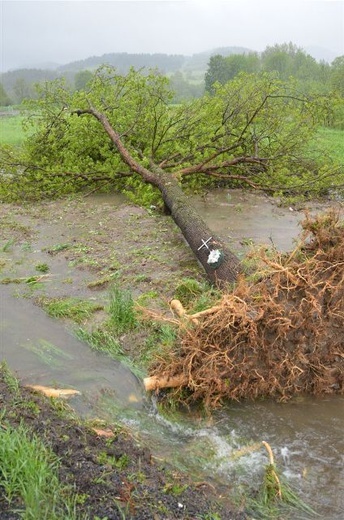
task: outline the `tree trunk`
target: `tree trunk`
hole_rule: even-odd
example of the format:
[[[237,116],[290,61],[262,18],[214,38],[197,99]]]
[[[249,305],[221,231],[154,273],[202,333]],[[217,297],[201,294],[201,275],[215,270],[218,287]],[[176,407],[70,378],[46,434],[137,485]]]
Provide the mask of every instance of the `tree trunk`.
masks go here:
[[[240,271],[240,261],[224,244],[222,240],[213,233],[194,208],[174,177],[167,173],[162,172],[156,173],[156,185],[159,189],[162,195],[164,202],[169,209],[173,219],[182,232],[188,244],[206,272],[208,279],[213,283],[219,286],[223,286],[236,280]],[[209,254],[211,250],[220,250],[223,256],[219,266],[216,269],[214,264],[208,263]]]

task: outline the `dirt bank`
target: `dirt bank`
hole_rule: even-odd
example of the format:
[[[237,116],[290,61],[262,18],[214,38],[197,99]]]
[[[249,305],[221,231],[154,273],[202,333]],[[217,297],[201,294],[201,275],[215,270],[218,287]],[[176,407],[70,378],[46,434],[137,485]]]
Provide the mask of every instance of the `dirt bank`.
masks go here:
[[[39,436],[60,460],[59,477],[61,484],[65,486],[72,486],[77,496],[77,509],[79,515],[87,513],[90,520],[95,518],[113,520],[126,518],[135,520],[168,519],[190,519],[203,518],[211,513],[217,513],[222,520],[238,520],[246,518],[243,514],[231,512],[231,507],[204,482],[194,483],[174,469],[168,462],[155,459],[150,452],[121,427],[111,427],[114,437],[104,437],[94,431],[92,427],[109,432],[105,425],[97,423],[85,425],[80,420],[74,419],[71,412],[64,406],[55,403],[25,388],[21,388],[19,392],[13,391],[4,380],[4,371],[0,369],[0,405],[2,412],[0,427],[6,428],[23,424],[33,433]],[[13,520],[21,518],[22,502],[15,499],[9,504],[1,491],[0,496],[0,520]]]

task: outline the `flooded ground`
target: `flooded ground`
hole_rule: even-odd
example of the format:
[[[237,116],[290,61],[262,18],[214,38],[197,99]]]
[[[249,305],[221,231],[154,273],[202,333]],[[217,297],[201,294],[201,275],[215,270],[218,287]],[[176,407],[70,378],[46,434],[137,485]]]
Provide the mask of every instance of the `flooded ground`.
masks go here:
[[[258,244],[276,248],[281,251],[287,251],[292,249],[296,238],[300,231],[300,222],[305,214],[290,207],[279,208],[276,201],[261,194],[247,193],[238,190],[216,190],[202,197],[195,197],[194,204],[210,227],[231,245],[236,250],[241,250],[243,246],[251,244]]]
[[[76,339],[71,329],[52,319],[31,302],[41,294],[52,296],[81,296],[105,302],[107,292],[99,281],[112,275],[121,276],[137,295],[164,291],[167,300],[177,280],[184,276],[200,276],[198,267],[185,243],[169,219],[126,204],[123,198],[115,196],[99,196],[79,201],[46,204],[25,208],[3,207],[2,214],[0,267],[1,279],[27,277],[37,273],[36,266],[46,262],[49,268],[48,276],[34,286],[23,283],[0,285],[0,360],[6,360],[25,383],[75,388],[82,393],[71,402],[81,414],[102,416],[110,421],[120,419],[140,434],[158,455],[174,459],[175,463],[200,478],[210,478],[225,489],[232,486],[249,487],[260,481],[262,467],[267,461],[264,450],[249,450],[250,446],[264,440],[271,444],[285,476],[324,519],[339,520],[344,516],[344,399],[339,397],[316,399],[300,399],[284,404],[268,402],[233,404],[226,409],[215,413],[211,421],[188,414],[173,422],[160,415],[154,402],[143,393],[141,382],[125,366],[102,355],[92,352],[87,345]],[[252,243],[269,245],[281,250],[292,250],[303,214],[291,208],[280,208],[265,196],[220,190],[203,197],[196,197],[194,203],[211,228],[229,242],[241,255]],[[243,447],[249,447],[246,455],[236,456]]]

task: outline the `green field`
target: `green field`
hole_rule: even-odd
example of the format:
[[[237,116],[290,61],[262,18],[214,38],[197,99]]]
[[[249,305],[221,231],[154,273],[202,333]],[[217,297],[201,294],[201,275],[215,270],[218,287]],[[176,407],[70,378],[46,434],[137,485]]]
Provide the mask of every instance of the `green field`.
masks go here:
[[[322,127],[324,128],[319,129],[318,133],[316,137],[316,147],[320,150],[324,150],[331,158],[340,163],[344,163],[344,130],[338,130]]]
[[[19,146],[24,140],[27,134],[22,127],[22,123],[25,118],[24,116],[18,114],[12,115],[9,111],[8,113],[0,115],[0,144],[5,144]]]

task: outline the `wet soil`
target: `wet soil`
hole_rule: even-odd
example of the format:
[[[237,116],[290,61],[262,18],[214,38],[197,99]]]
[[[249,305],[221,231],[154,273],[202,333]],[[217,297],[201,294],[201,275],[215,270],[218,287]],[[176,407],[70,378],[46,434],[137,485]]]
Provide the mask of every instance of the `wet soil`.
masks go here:
[[[17,426],[21,423],[27,427],[31,433],[38,435],[60,460],[59,477],[62,486],[72,486],[78,498],[77,509],[80,516],[87,514],[90,519],[98,518],[111,520],[120,519],[189,519],[204,518],[206,514],[217,513],[221,519],[233,519],[238,520],[246,518],[243,513],[233,513],[222,497],[216,495],[211,486],[205,482],[195,483],[175,470],[168,462],[155,459],[147,449],[120,427],[116,428],[112,427],[113,437],[104,437],[96,433],[89,424],[83,423],[74,416],[67,406],[63,406],[25,388],[21,388],[19,392],[14,392],[6,383],[0,369],[0,406],[3,411],[0,427]],[[0,486],[0,519],[13,520],[21,518],[22,503],[17,499],[8,504],[3,496]],[[106,426],[97,424],[97,429],[102,428],[106,431]]]

